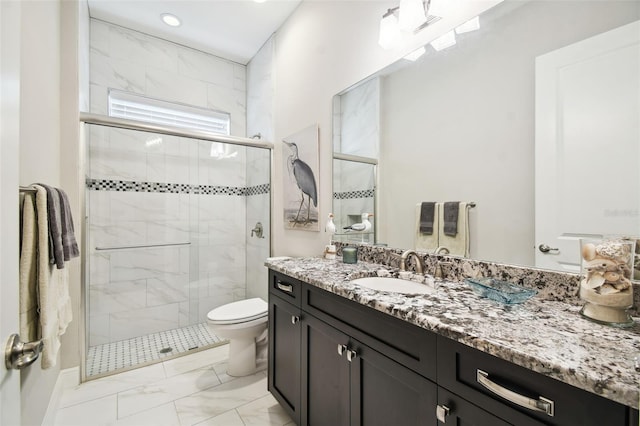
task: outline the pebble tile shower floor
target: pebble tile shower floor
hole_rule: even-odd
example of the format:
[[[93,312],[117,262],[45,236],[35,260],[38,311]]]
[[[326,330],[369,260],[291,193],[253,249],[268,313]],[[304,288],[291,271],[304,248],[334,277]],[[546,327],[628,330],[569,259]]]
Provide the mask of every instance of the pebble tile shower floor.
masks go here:
[[[92,376],[102,374],[148,362],[153,361],[183,353],[195,348],[201,348],[223,341],[210,332],[205,323],[180,328],[151,334],[126,340],[90,347],[87,356],[87,376]],[[172,348],[168,352],[167,348]]]

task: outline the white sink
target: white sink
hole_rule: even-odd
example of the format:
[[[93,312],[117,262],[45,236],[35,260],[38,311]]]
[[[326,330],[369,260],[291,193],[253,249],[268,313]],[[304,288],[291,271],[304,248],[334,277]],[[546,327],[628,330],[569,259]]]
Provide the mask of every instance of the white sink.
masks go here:
[[[434,290],[429,285],[401,279],[388,277],[366,277],[352,280],[351,283],[378,291],[386,291],[407,294],[431,294]]]

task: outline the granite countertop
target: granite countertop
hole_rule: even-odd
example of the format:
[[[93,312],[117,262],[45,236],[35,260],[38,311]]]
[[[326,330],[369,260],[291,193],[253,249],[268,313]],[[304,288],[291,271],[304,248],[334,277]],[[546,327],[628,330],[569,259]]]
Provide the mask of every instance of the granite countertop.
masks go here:
[[[333,261],[320,258],[270,258],[264,263],[267,267],[436,333],[513,363],[620,403],[637,409],[639,397],[638,384],[640,376],[634,369],[633,357],[640,354],[640,327],[638,323],[626,330],[597,324],[585,319],[579,315],[580,306],[557,301],[549,301],[537,296],[520,305],[507,306],[478,296],[464,283],[444,281],[429,295],[408,295],[377,291],[351,284],[350,280],[363,277],[391,274],[397,276],[397,269],[374,263],[343,264],[340,257]],[[431,285],[433,280],[428,281],[425,285]]]

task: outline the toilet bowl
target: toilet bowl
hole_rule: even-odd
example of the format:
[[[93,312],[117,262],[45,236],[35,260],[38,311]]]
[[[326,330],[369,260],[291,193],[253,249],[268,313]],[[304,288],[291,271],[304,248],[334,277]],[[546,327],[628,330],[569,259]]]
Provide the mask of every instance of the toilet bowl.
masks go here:
[[[253,298],[230,303],[211,310],[207,316],[207,325],[218,337],[229,340],[229,358],[227,370],[227,374],[231,376],[243,376],[250,375],[267,367],[264,356],[261,356],[257,364],[256,359],[256,353],[263,354],[267,344],[266,334],[268,314],[268,304],[260,298]]]

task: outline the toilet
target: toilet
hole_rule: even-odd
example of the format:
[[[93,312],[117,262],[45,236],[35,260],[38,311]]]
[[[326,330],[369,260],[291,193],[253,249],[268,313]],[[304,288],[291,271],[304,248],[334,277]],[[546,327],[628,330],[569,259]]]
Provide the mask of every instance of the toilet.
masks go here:
[[[267,303],[258,297],[225,304],[212,310],[207,315],[207,323],[212,332],[220,338],[229,340],[229,358],[227,370],[227,374],[231,376],[244,376],[253,374],[258,371],[266,368],[266,356],[268,307]]]

